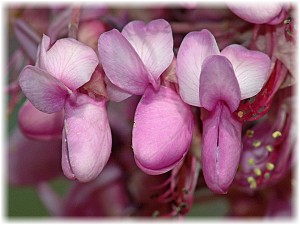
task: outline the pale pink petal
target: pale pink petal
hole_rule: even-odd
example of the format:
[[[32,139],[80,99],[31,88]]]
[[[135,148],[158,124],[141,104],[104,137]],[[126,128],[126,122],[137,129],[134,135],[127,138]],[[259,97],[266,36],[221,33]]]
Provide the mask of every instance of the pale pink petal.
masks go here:
[[[132,136],[132,146],[134,153],[136,163],[143,171],[149,174],[154,175],[165,173],[175,167],[185,156],[189,148],[191,142],[193,131],[194,122],[193,121],[193,116],[189,106],[184,103],[176,92],[169,88],[161,86],[158,92],[155,92],[152,87],[148,88],[139,103],[136,110]]]
[[[147,87],[150,83],[148,77],[150,76],[145,68],[143,63],[129,42],[124,38],[120,32],[115,29],[104,33],[100,37],[98,43],[98,47],[100,59],[104,70],[106,75],[112,83],[127,92],[137,95],[142,95]]]
[[[142,60],[149,73],[150,73],[156,81],[163,72],[171,63],[174,56],[173,47],[173,40],[172,31],[169,23],[163,19],[158,19],[152,21],[147,24],[141,21],[133,21],[127,24],[122,31],[122,35],[128,40]]]
[[[63,110],[56,113],[50,114],[44,113],[38,110],[27,100],[20,109],[18,116],[18,124],[21,130],[26,136],[34,139],[43,140],[57,139],[57,138],[61,139],[62,132],[63,126]]]
[[[191,32],[186,35],[181,44],[178,52],[176,64],[176,70],[178,81],[180,94],[183,100],[187,103],[194,106],[200,106],[199,95],[199,82],[202,64],[206,57],[212,55],[216,55],[220,54],[216,41],[214,37],[208,30],[204,29],[205,30],[195,32]]]
[[[110,101],[119,102],[120,102],[132,96],[133,95],[129,93],[125,91],[124,91],[120,88],[112,83],[109,79],[106,78],[105,81],[107,85],[106,88],[107,93]]]
[[[41,111],[47,113],[53,113],[62,110],[65,103],[66,96],[68,95],[69,91],[61,82],[51,75],[45,71],[33,66],[29,65],[24,68],[21,72],[19,79],[19,84],[22,90],[25,95],[34,106]]]
[[[271,61],[269,57],[265,54],[261,52],[257,51],[249,50],[244,47],[240,45],[230,45],[222,50],[221,54],[225,56],[229,59],[232,65],[238,81],[240,86],[241,94],[241,99],[245,99],[253,96],[257,94],[262,88],[265,83],[268,79],[270,74]]]
[[[64,157],[62,163],[65,172],[68,163],[70,168],[76,179],[82,182],[87,182],[97,177],[107,163],[111,152],[112,140],[110,127],[108,121],[105,101],[98,102],[87,96],[80,93],[77,97],[76,103],[69,99],[66,101],[65,112],[65,124],[64,128],[65,130],[66,144],[63,155],[67,155],[68,162]]]
[[[242,124],[233,117],[227,106],[223,103],[218,103],[214,111],[208,114],[203,120],[203,133],[202,158],[202,167],[203,173],[206,183],[211,190],[217,193],[226,193],[235,176],[237,168],[239,163],[241,150],[242,150],[241,137]]]
[[[8,166],[7,171],[8,173],[9,183],[13,185],[34,185],[42,181],[46,181],[48,180],[62,175],[61,164],[60,166],[61,150],[61,140],[59,139],[45,141],[35,140],[30,139],[23,135],[21,131],[17,128],[13,132],[9,139]]]
[[[241,99],[241,95],[239,85],[235,75],[231,64],[227,58],[220,55],[208,56],[203,63],[202,68],[200,79],[199,91],[201,106],[210,111],[214,109],[218,102],[222,101],[226,102],[231,112],[235,111],[238,107]]]
[[[72,90],[75,90],[90,80],[91,76],[99,62],[96,54],[93,49],[85,45],[74,39],[70,38],[65,38],[57,41],[46,53],[43,59],[45,70],[62,82],[69,88]]]
[[[277,3],[272,2],[271,4],[266,4],[262,3],[256,4],[258,3],[250,4],[244,4],[240,5],[234,4],[229,4],[228,8],[229,7],[231,11],[241,18],[247,21],[252,23],[259,24],[267,23],[279,15],[281,11],[283,6],[282,3],[277,2]]]
[[[35,65],[40,68],[44,70],[46,69],[45,63],[46,57],[46,52],[49,50],[50,46],[50,38],[46,35],[44,33],[40,44],[38,47],[37,52],[37,58],[36,63]]]

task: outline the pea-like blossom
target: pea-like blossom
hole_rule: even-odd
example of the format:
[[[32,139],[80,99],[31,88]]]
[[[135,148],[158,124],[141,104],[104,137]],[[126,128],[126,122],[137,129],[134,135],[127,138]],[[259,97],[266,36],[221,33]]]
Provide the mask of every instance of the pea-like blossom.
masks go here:
[[[102,34],[99,39],[98,49],[101,62],[106,75],[108,77],[107,84],[108,95],[112,101],[121,101],[133,95],[143,95],[137,107],[135,114],[132,136],[132,144],[135,160],[138,166],[145,172],[149,174],[159,174],[167,172],[176,166],[184,157],[190,145],[193,131],[193,118],[189,106],[184,103],[176,92],[170,88],[160,85],[160,76],[170,65],[174,57],[172,32],[169,23],[162,19],[152,21],[147,24],[141,21],[133,21],[127,24],[121,32],[115,29]]]
[[[264,4],[266,3],[260,4],[255,3],[249,4],[244,4],[240,5],[236,4],[229,4],[228,6],[231,11],[242,19],[252,23],[259,24],[270,24],[275,25],[280,23],[284,20],[288,6],[282,3],[278,2],[273,2],[270,4]]]
[[[215,192],[220,193],[226,193],[233,180],[240,159],[240,155],[242,147],[241,139],[242,123],[232,114],[238,107],[241,100],[254,96],[259,92],[268,78],[270,67],[270,59],[266,54],[256,51],[249,50],[242,46],[234,44],[225,48],[220,52],[214,37],[207,29],[202,31],[192,32],[186,35],[178,51],[176,72],[178,77],[179,91],[183,101],[191,105],[203,108],[202,120],[203,124],[202,163],[202,168],[205,180],[209,188]]]
[[[65,175],[71,179],[77,179],[84,182],[95,178],[101,172],[109,157],[111,150],[111,132],[109,127],[105,105],[105,100],[97,100],[92,98],[87,95],[79,93],[77,89],[89,81],[98,63],[98,59],[96,53],[89,47],[71,38],[66,38],[56,41],[54,45],[50,48],[50,38],[44,35],[41,44],[38,49],[37,60],[35,66],[30,65],[25,67],[22,71],[19,78],[19,83],[22,90],[34,107],[43,112],[49,114],[64,111],[64,127],[62,133],[62,143],[63,147],[62,166]],[[39,127],[47,127],[46,122]]]

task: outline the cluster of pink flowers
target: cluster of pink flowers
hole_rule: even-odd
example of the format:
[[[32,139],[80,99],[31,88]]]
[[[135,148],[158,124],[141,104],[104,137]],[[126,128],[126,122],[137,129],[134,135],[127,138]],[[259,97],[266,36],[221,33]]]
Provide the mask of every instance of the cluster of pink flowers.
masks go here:
[[[197,8],[185,8],[187,14],[175,9],[148,9],[150,18],[127,19],[131,14],[110,16],[109,8],[96,9],[78,8],[53,8],[51,12],[57,15],[51,22],[47,16],[39,21],[31,24],[30,12],[24,11],[24,16],[14,20],[15,35],[21,46],[11,58],[12,67],[17,71],[16,84],[11,82],[7,91],[12,95],[10,104],[13,111],[17,101],[14,97],[21,91],[27,99],[20,109],[18,116],[18,127],[10,139],[10,148],[17,149],[9,153],[9,181],[15,185],[35,185],[42,200],[53,216],[100,216],[143,215],[182,216],[190,212],[194,202],[200,201],[194,192],[206,186],[216,194],[230,194],[232,189],[243,190],[246,196],[275,185],[285,178],[293,166],[292,153],[296,140],[292,109],[294,99],[293,88],[295,77],[294,61],[295,56],[294,5],[280,3],[271,5],[258,5],[240,6],[229,4],[225,15],[213,18],[215,11],[202,16]],[[61,169],[66,178],[76,181],[66,199],[62,199],[44,182],[61,174]],[[264,215],[271,216],[281,212],[272,202]],[[227,19],[236,21],[232,28],[216,25]],[[232,204],[242,204],[243,195],[231,198]],[[22,56],[28,59],[26,67],[20,60]],[[290,196],[283,202],[290,207]],[[159,203],[153,207],[153,201]],[[131,178],[126,182],[126,175]],[[32,12],[39,13],[38,9]]]

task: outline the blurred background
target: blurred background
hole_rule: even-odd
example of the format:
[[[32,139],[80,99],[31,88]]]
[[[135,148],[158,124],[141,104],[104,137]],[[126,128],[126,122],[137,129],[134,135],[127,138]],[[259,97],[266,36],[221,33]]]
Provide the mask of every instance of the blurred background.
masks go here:
[[[120,103],[108,102],[108,114],[113,136],[112,156],[104,170],[95,181],[84,183],[69,180],[63,175],[61,167],[61,125],[48,125],[58,131],[56,137],[49,137],[46,130],[43,137],[36,137],[34,131],[26,130],[22,125],[27,122],[32,124],[32,130],[36,124],[48,120],[36,112],[28,112],[29,104],[18,85],[18,77],[21,70],[28,64],[35,65],[37,48],[43,34],[47,34],[52,42],[68,36],[68,27],[75,9],[81,10],[78,29],[78,40],[90,46],[97,52],[97,44],[100,34],[113,28],[120,30],[130,21],[137,20],[148,22],[154,19],[163,18],[171,24],[173,34],[175,55],[183,38],[189,32],[208,28],[216,37],[220,50],[231,44],[241,44],[250,48],[267,51],[259,47],[269,40],[267,35],[278,35],[282,30],[287,33],[292,31],[287,20],[292,18],[294,7],[290,7],[281,23],[277,25],[259,25],[248,22],[238,17],[224,4],[166,4],[138,6],[118,5],[51,5],[31,3],[29,4],[8,4],[4,6],[7,34],[6,41],[7,55],[5,59],[5,90],[7,98],[4,118],[7,119],[7,173],[6,216],[10,219],[24,217],[153,217],[174,217],[178,216],[216,218],[257,218],[261,219],[277,217],[292,218],[294,214],[294,194],[293,189],[295,185],[293,155],[296,131],[292,124],[295,76],[283,57],[273,52],[268,53],[270,57],[276,55],[286,68],[284,76],[270,95],[273,101],[267,102],[271,108],[256,122],[246,122],[243,134],[244,145],[247,146],[250,131],[256,124],[263,123],[267,128],[258,138],[264,141],[264,133],[273,132],[272,124],[276,124],[284,137],[274,144],[274,151],[263,157],[258,149],[244,150],[261,159],[260,165],[272,158],[277,170],[269,170],[268,179],[260,180],[254,188],[245,181],[246,174],[242,162],[235,181],[226,195],[213,194],[206,186],[199,161],[194,165],[192,152],[200,152],[199,140],[194,136],[190,152],[185,161],[186,168],[179,168],[175,183],[180,186],[191,174],[197,167],[197,175],[194,181],[195,185],[186,191],[189,199],[184,199],[178,188],[172,190],[170,180],[171,172],[157,176],[145,175],[135,164],[131,147],[131,134],[134,112],[140,97],[132,97]],[[287,38],[280,42],[280,46],[294,48],[295,44]],[[199,108],[194,110],[195,115],[200,116]],[[290,50],[288,58],[294,60]],[[198,122],[198,128],[201,133],[201,122]],[[256,176],[260,176],[256,169]]]

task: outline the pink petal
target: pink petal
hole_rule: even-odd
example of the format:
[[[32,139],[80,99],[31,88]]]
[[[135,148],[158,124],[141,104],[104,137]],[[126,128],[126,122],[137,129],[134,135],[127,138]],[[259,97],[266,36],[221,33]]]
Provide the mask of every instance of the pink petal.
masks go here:
[[[132,96],[133,95],[129,93],[125,91],[124,91],[120,88],[112,83],[109,79],[106,78],[105,81],[107,85],[106,88],[107,93],[110,101],[119,102],[120,102]]]
[[[70,217],[90,217],[88,218],[102,217],[106,216],[106,218],[110,217],[110,218],[123,216],[128,215],[127,211],[130,206],[127,190],[127,186],[125,186],[125,180],[122,172],[125,172],[115,163],[111,165],[109,160],[107,165],[104,169],[102,173],[93,181],[86,183],[78,183],[80,182],[73,183],[66,199],[65,198],[64,216]]]
[[[186,35],[181,44],[178,52],[177,59],[176,70],[178,81],[180,94],[183,100],[187,103],[194,106],[200,106],[199,97],[199,82],[201,70],[201,66],[206,57],[212,55],[216,55],[220,54],[216,41],[214,37],[208,30],[204,29],[205,30],[195,32],[191,32]]]
[[[238,107],[240,102],[241,96],[239,85],[235,75],[231,64],[226,57],[217,55],[207,57],[203,63],[200,78],[199,92],[200,98],[201,106],[210,111],[214,110],[214,108],[218,102],[223,101],[227,104],[231,112],[235,111]]]
[[[48,73],[36,67],[29,65],[24,68],[21,73],[19,79],[19,84],[22,90],[25,95],[34,106],[39,110],[46,113],[52,113],[60,111],[63,107],[65,103],[65,99],[69,92],[67,88],[58,80],[52,76]]]
[[[66,130],[64,126],[62,134],[62,156],[61,161],[62,169],[64,174],[67,178],[72,180],[76,179],[75,175],[72,169],[72,167],[70,163],[69,156],[68,141],[67,143]]]
[[[152,175],[162,174],[172,169],[183,159],[189,148],[191,142],[193,131],[193,116],[189,107],[180,99],[179,95],[169,88],[161,86],[158,92],[155,92],[152,87],[148,88],[139,103],[136,110],[132,136],[132,145],[134,152],[135,160],[138,166],[145,172]]]
[[[221,54],[227,57],[230,61],[234,69],[234,71],[238,80],[241,92],[241,99],[245,99],[253,96],[257,94],[262,88],[265,83],[268,79],[270,74],[271,61],[269,57],[265,54],[261,52],[257,51],[249,50],[244,47],[240,45],[230,45],[222,50]]]
[[[46,68],[46,61],[45,63],[46,57],[46,52],[49,50],[50,46],[50,38],[46,35],[43,34],[42,40],[39,46],[38,45],[37,54],[36,66],[40,68],[45,70]]]
[[[17,128],[10,137],[9,142],[8,165],[8,173],[9,183],[13,185],[33,185],[38,183],[42,181],[46,181],[53,178],[61,175],[62,173],[60,162],[61,154],[61,140],[59,139],[44,141],[34,140],[30,139],[23,135],[18,128]]]
[[[122,31],[122,35],[128,40],[135,50],[140,57],[145,66],[149,73],[150,73],[156,81],[163,72],[171,63],[174,56],[173,47],[173,40],[172,31],[169,23],[163,19],[158,19],[152,21],[147,24],[141,21],[133,21],[129,23],[124,27]]]
[[[76,102],[72,102],[69,98],[66,102],[65,111],[65,128],[64,126],[66,142],[63,139],[63,155],[62,165],[66,176],[69,177],[71,171],[74,175],[75,178],[82,182],[87,182],[97,177],[107,163],[111,152],[112,140],[110,127],[108,122],[105,101],[98,102],[87,96],[80,93],[77,98]]]
[[[127,92],[137,95],[142,95],[150,82],[148,78],[150,77],[142,61],[128,41],[124,38],[120,32],[115,29],[104,33],[100,37],[98,43],[98,47],[100,59],[104,70],[107,76],[112,83]]]
[[[44,113],[38,110],[27,100],[20,109],[18,116],[18,123],[21,130],[26,136],[35,139],[42,140],[61,139],[61,137],[63,126],[63,110],[56,113],[50,114]]]
[[[242,124],[236,120],[235,120],[225,103],[218,103],[213,112],[207,112],[208,115],[203,119],[203,135],[202,158],[202,167],[203,173],[206,183],[211,190],[217,193],[226,193],[234,178],[239,163],[241,150],[242,150],[241,137]]]
[[[235,5],[231,4],[228,6],[233,13],[234,13],[241,18],[247,21],[252,23],[259,24],[267,23],[279,15],[282,9],[282,3],[274,3],[274,2],[270,4],[264,4],[260,3],[258,4],[251,4]]]
[[[75,90],[90,80],[91,76],[99,62],[96,54],[93,49],[85,45],[74,39],[70,38],[65,38],[57,41],[46,53],[43,59],[45,70],[62,82],[69,88],[72,90]]]

